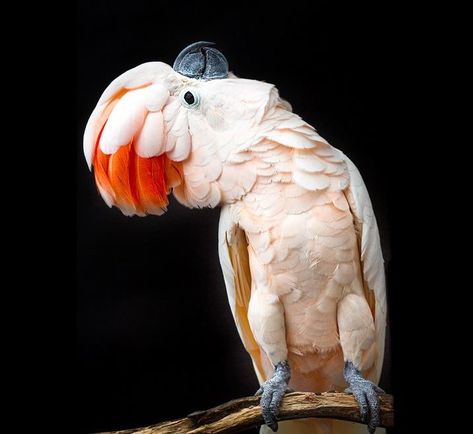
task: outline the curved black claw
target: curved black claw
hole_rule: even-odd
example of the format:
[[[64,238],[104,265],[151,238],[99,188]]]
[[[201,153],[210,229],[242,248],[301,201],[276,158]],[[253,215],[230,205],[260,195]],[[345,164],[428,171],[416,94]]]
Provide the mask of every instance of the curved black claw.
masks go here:
[[[346,362],[345,365],[344,375],[349,387],[346,391],[353,394],[359,405],[360,409],[360,415],[363,422],[367,424],[370,434],[374,433],[376,429],[380,424],[380,405],[378,395],[384,393],[384,391],[372,382],[363,378],[360,373],[351,362]]]
[[[290,369],[287,361],[279,362],[275,367],[275,371],[272,377],[262,385],[254,395],[261,395],[261,399],[260,403],[262,408],[262,414],[265,424],[275,432],[278,430],[277,417],[279,413],[279,408],[285,393],[293,390],[288,387],[288,383],[290,378]]]

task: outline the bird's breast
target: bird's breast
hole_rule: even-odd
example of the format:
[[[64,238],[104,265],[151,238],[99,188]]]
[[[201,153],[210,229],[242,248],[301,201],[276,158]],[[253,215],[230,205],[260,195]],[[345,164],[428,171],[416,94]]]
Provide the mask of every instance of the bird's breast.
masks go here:
[[[241,225],[247,235],[252,281],[252,291],[267,291],[277,295],[284,306],[287,342],[289,351],[297,355],[333,352],[340,348],[337,325],[337,308],[338,302],[346,291],[360,284],[356,237],[352,216],[342,192],[333,194],[328,194],[317,192],[302,192],[298,199],[311,201],[312,206],[304,210],[303,204],[297,207],[302,212],[294,212],[294,208],[285,206],[285,200],[288,196],[283,187],[278,186],[281,191],[279,200],[275,199],[277,187],[269,197],[250,197],[248,202],[242,204],[239,212]],[[288,193],[294,195],[294,191]]]

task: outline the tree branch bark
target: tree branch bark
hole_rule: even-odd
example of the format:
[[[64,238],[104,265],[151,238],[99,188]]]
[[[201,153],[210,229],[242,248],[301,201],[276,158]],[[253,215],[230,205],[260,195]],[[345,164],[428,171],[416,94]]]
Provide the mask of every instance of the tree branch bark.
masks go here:
[[[193,413],[184,418],[178,419],[140,428],[109,432],[100,434],[225,434],[236,433],[263,424],[259,402],[260,397],[246,397],[230,401],[208,410]],[[318,394],[303,392],[294,392],[286,394],[282,404],[278,420],[285,420],[312,417],[338,419],[362,423],[360,417],[358,405],[352,395],[341,393],[334,393],[330,392]],[[380,395],[380,403],[381,427],[393,427],[393,399],[391,395]]]

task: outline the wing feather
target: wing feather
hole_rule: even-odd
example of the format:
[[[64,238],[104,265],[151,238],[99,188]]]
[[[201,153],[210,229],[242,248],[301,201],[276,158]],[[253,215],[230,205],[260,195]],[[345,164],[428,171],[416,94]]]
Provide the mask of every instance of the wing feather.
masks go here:
[[[231,212],[229,207],[223,207],[221,213],[219,225],[219,256],[226,287],[228,298],[233,316],[241,339],[245,347],[252,359],[254,367],[260,383],[266,380],[265,374],[263,368],[260,348],[255,339],[249,325],[248,318],[248,307],[251,294],[251,275],[250,271],[246,237],[244,231],[233,223]]]
[[[375,324],[377,351],[377,357],[374,368],[374,381],[379,381],[382,369],[384,354],[387,309],[384,265],[378,228],[370,198],[367,190],[359,171],[351,160],[339,151],[346,162],[350,179],[348,188],[344,191],[353,215],[359,244],[365,295],[374,318]]]

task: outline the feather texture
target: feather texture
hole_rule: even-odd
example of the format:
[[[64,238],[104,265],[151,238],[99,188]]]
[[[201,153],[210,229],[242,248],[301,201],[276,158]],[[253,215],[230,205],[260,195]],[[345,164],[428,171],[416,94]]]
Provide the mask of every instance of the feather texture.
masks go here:
[[[377,224],[368,192],[359,171],[349,158],[339,151],[339,156],[346,161],[350,178],[350,184],[345,194],[354,218],[354,223],[357,230],[363,279],[364,294],[375,320],[376,348],[377,350],[373,376],[375,382],[380,379],[384,355],[387,310],[386,299],[386,288],[383,257]]]
[[[244,234],[239,228],[233,225],[234,220],[230,213],[229,208],[224,208],[220,217],[219,230],[219,256],[227,291],[228,298],[238,331],[246,349],[252,358],[253,364],[260,383],[266,380],[266,376],[263,367],[262,354],[249,325],[248,318],[248,313],[251,290],[251,276],[250,272],[247,245]]]
[[[136,153],[141,157],[146,158],[157,156],[163,153],[164,149],[164,131],[163,116],[161,112],[153,112],[147,114],[144,124],[136,139],[135,146]]]
[[[169,84],[173,82],[174,70],[160,62],[151,62],[128,71],[113,81],[103,94],[89,120],[84,135],[84,152],[90,168],[93,162],[96,182],[100,193],[109,206],[117,206],[126,215],[163,214],[168,203],[167,194],[182,182],[182,169],[180,161],[186,159],[189,154],[191,145],[188,132],[181,128],[178,141],[167,127],[165,117],[170,124],[175,123],[175,119],[169,119],[170,111],[163,115],[163,111],[172,103],[175,117],[180,105],[176,106],[177,98],[170,98]],[[172,149],[166,149],[171,141],[173,140]],[[168,162],[174,158],[174,163]],[[166,155],[167,150],[172,150]]]
[[[163,214],[168,203],[167,195],[172,191],[180,203],[195,208],[223,206],[219,226],[219,254],[231,309],[242,341],[250,355],[260,383],[270,377],[276,363],[287,358],[292,368],[291,385],[296,389],[316,392],[344,389],[343,360],[350,360],[372,380],[378,381],[383,358],[386,305],[383,264],[376,222],[368,194],[357,169],[342,153],[333,147],[310,125],[291,111],[291,105],[280,98],[276,88],[271,84],[237,78],[232,74],[225,80],[194,80],[176,73],[164,63],[152,62],[127,72],[113,81],[103,94],[87,125],[84,137],[84,151],[89,166],[93,163],[98,190],[109,206],[118,206],[125,215]],[[348,424],[317,421],[317,429],[327,433],[336,427],[347,428]],[[311,421],[292,431],[296,424],[280,424],[294,434],[315,428]],[[199,101],[191,107],[184,102],[181,93],[190,89]]]

